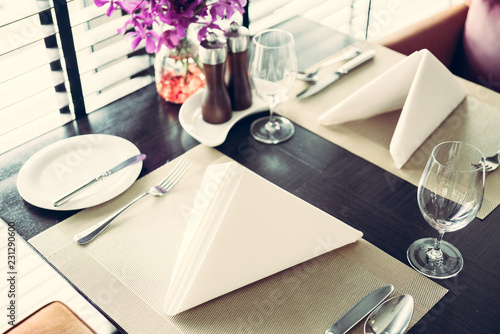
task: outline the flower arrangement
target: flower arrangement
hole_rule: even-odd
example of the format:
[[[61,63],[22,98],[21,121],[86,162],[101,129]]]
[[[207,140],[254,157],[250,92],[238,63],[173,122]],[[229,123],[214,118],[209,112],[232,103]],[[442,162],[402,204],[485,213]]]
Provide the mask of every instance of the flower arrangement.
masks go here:
[[[108,4],[107,16],[111,15],[115,10],[120,9],[132,16],[118,32],[123,33],[131,26],[134,30],[125,34],[133,38],[132,46],[134,50],[142,40],[146,40],[146,51],[150,53],[158,52],[163,44],[170,49],[175,48],[186,35],[187,28],[194,23],[201,26],[197,36],[199,41],[206,37],[209,29],[222,30],[217,21],[226,18],[230,18],[237,11],[243,14],[247,0],[124,0],[93,0],[98,7]],[[167,29],[160,33],[154,31],[154,24],[167,25]]]
[[[181,103],[194,92],[204,86],[204,76],[197,59],[197,48],[189,41],[188,30],[195,25],[197,29],[197,38],[200,42],[207,36],[208,32],[216,30],[222,31],[219,20],[231,18],[237,12],[243,14],[247,0],[94,0],[95,5],[99,7],[107,5],[107,16],[112,15],[114,11],[121,10],[131,16],[122,27],[117,31],[132,39],[132,49],[135,50],[141,41],[145,40],[145,48],[148,53],[160,54],[163,45],[169,50],[168,56],[180,65],[174,67],[182,68],[182,74],[178,73],[179,69],[167,71],[162,70],[160,74],[157,73],[157,90],[168,102]]]

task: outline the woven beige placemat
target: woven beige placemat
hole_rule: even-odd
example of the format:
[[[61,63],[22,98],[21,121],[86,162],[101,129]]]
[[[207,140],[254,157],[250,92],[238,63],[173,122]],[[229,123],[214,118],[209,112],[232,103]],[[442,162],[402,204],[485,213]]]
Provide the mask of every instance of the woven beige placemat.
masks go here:
[[[211,164],[225,162],[231,160],[214,149],[200,145],[182,155],[193,164],[188,173],[172,191],[163,198],[147,197],[129,209],[99,237],[86,246],[80,246],[72,241],[74,234],[89,227],[155,184],[167,174],[173,164],[163,166],[139,180],[128,190],[118,197],[97,207],[86,209],[31,239],[30,243],[76,286],[129,333],[321,333],[366,294],[385,284],[394,284],[395,294],[406,293],[413,295],[416,303],[412,326],[446,294],[447,290],[362,239],[355,243],[298,265],[220,297],[173,317],[167,316],[163,310],[163,302],[190,211],[197,205],[193,202],[206,167]],[[362,333],[362,326],[358,325],[354,333]]]
[[[389,145],[400,114],[399,110],[366,119],[333,126],[322,126],[317,120],[318,116],[391,67],[404,58],[404,56],[379,45],[360,43],[360,49],[372,48],[377,52],[374,60],[364,65],[312,97],[301,100],[292,98],[286,103],[278,107],[278,112],[312,132],[338,145],[393,174],[417,186],[428,158],[434,146],[443,141],[456,140],[467,142],[476,146],[487,156],[492,155],[500,149],[500,94],[465,80],[457,78],[467,91],[468,96],[421,146],[401,169],[396,168],[389,152]],[[487,174],[484,203],[477,217],[483,219],[500,204],[500,172]],[[307,86],[303,82],[297,82],[292,97]]]

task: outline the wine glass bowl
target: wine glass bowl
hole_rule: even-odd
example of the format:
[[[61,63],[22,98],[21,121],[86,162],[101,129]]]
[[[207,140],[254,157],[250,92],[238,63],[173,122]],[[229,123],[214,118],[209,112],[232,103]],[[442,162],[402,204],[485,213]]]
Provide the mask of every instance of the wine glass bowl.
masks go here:
[[[256,94],[269,104],[270,114],[266,117],[260,118],[253,122],[250,129],[251,135],[257,140],[266,143],[276,144],[287,140],[293,136],[294,132],[294,125],[287,119],[283,117],[275,115],[275,109],[277,105],[285,101],[294,84],[297,74],[297,62],[295,52],[294,39],[291,33],[278,29],[268,29],[257,34],[253,37],[252,44],[253,48],[250,61],[249,76],[251,85]]]
[[[456,247],[447,242],[442,240],[445,232],[452,232],[463,228],[475,218],[481,206],[484,195],[485,169],[483,165],[477,167],[477,161],[484,161],[484,155],[472,145],[461,142],[444,142],[434,148],[425,168],[419,183],[417,194],[418,205],[424,218],[432,227],[438,231],[438,238],[426,238],[415,241],[409,248],[407,252],[408,259],[413,268],[425,275],[434,278],[442,279],[452,277],[458,274],[463,266],[463,257]]]

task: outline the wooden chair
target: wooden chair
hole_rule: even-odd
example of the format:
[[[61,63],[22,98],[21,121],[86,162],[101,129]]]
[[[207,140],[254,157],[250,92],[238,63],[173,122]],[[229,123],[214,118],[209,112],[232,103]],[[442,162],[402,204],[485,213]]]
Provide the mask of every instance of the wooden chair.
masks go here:
[[[404,54],[408,55],[418,50],[426,48],[432,53],[444,64],[448,67],[451,67],[455,54],[460,51],[459,45],[463,34],[464,26],[469,7],[466,3],[461,3],[402,29],[394,33],[380,39],[376,42],[389,48]]]
[[[42,307],[17,323],[3,334],[96,334],[96,332],[91,328],[67,306],[63,303],[58,301],[54,301]]]
[[[383,38],[379,39],[378,43],[406,55],[410,54],[421,49],[426,48],[430,51],[455,74],[489,88],[500,92],[500,0],[466,0],[462,3],[451,7],[443,11]]]

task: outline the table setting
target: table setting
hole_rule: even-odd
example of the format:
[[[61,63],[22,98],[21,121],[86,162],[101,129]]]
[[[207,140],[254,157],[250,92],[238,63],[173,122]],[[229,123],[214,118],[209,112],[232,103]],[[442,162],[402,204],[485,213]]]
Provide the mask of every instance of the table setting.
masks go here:
[[[467,263],[455,246],[441,239],[444,233],[462,229],[476,217],[484,221],[500,203],[500,177],[497,168],[500,135],[494,126],[500,124],[500,96],[478,94],[477,86],[455,77],[426,49],[406,57],[372,43],[356,42],[308,68],[318,80],[297,80],[298,65],[293,46],[293,34],[274,28],[254,37],[248,74],[253,91],[251,107],[231,111],[230,117],[218,124],[206,122],[206,88],[189,97],[178,109],[179,129],[199,142],[152,168],[144,176],[138,177],[155,149],[143,151],[125,138],[103,134],[79,135],[53,143],[30,157],[20,170],[16,184],[20,197],[30,205],[52,211],[81,210],[29,239],[30,244],[126,333],[346,333],[408,332],[444,299],[450,287],[440,281],[460,276]],[[429,237],[426,245],[397,249],[397,259],[364,237],[372,238],[371,226],[353,222],[353,216],[327,208],[339,198],[325,199],[327,206],[303,195],[309,179],[282,167],[298,186],[289,190],[254,170],[256,162],[264,172],[273,161],[272,152],[260,163],[258,154],[296,145],[306,131],[352,155],[418,189],[411,199],[422,210],[419,225],[428,223],[438,231],[440,243]],[[436,148],[450,142],[456,153],[458,145],[468,145],[478,152],[458,170],[473,173],[466,191],[459,176],[446,180],[460,185],[430,185],[436,166],[457,167],[450,162],[442,162]],[[445,259],[437,257],[431,268],[423,268],[429,261],[428,249],[445,252]],[[288,52],[265,53],[254,46],[280,49],[275,40],[284,41]],[[230,155],[225,153],[242,126],[246,132]],[[444,198],[436,208],[429,208],[428,196]],[[321,181],[324,176],[320,168],[306,166],[317,171]],[[300,163],[305,152],[298,152]],[[415,255],[418,247],[425,254]]]
[[[385,87],[379,83],[392,74],[400,75],[398,67],[405,66],[411,56],[405,59],[396,53],[376,45],[370,45],[380,57],[376,56],[373,62],[363,66],[363,71],[356,71],[345,78],[346,84],[330,87],[317,95],[306,99],[290,100],[282,112],[293,121],[313,132],[335,143],[413,184],[417,185],[430,152],[438,143],[449,140],[456,140],[473,144],[488,156],[497,151],[499,136],[496,125],[500,123],[500,114],[494,106],[498,97],[493,94],[478,95],[478,86],[447,73],[443,76],[454,83],[452,90],[449,105],[439,108],[430,100],[431,107],[417,108],[413,118],[402,113],[412,108],[406,105],[402,110],[400,106],[406,101],[411,106],[412,100],[405,100],[406,96],[397,90],[392,97],[392,90],[378,98],[383,105],[372,107],[374,112],[370,114],[351,104],[377,95],[375,87]],[[500,179],[492,172],[487,178],[490,186],[486,187],[485,200],[477,217],[483,218],[499,204],[498,186]],[[429,116],[421,113],[428,111],[435,118],[436,112],[433,107],[449,114],[429,123]],[[400,161],[394,159],[397,150],[406,150],[405,158]],[[428,122],[426,131],[412,124],[422,124]],[[327,94],[331,88],[332,93],[327,99],[319,97]],[[348,79],[356,82],[351,88]],[[392,140],[399,140],[399,149]],[[334,120],[336,114],[342,115],[340,119]],[[373,90],[373,95],[363,92]],[[421,56],[415,53],[413,60]],[[361,115],[353,114],[352,108]],[[386,102],[381,99],[388,94]],[[379,102],[374,102],[367,105],[372,106]],[[423,131],[420,135],[414,131]],[[408,122],[405,130],[404,122]],[[405,141],[410,147],[404,146]],[[379,113],[391,110],[393,112]],[[307,114],[301,110],[308,110]],[[411,79],[408,83],[413,85]]]
[[[411,321],[417,321],[447,290],[433,282],[423,279],[419,274],[360,238],[361,233],[293,196],[233,162],[215,149],[200,145],[182,155],[191,165],[185,175],[165,198],[148,198],[129,208],[99,236],[84,246],[74,243],[74,235],[97,222],[163,178],[177,161],[167,164],[137,181],[127,192],[109,203],[82,211],[31,240],[33,245],[128,332],[142,332],[145,325],[128,316],[137,308],[141,308],[141,317],[152,331],[181,332],[232,332],[246,322],[257,331],[274,330],[284,332],[297,329],[325,331],[334,320],[372,290],[389,281],[395,286],[395,292],[415,295],[415,311]],[[260,205],[261,211],[244,213],[242,224],[234,225],[235,220],[240,221],[241,208],[255,201],[246,187],[271,187],[262,199],[270,208]],[[214,191],[214,179],[202,187],[205,169],[218,167],[212,174],[221,179],[220,169],[235,168],[238,172],[228,171],[222,179],[232,178],[233,186]],[[276,205],[267,197],[277,197],[279,205],[275,215],[285,214],[282,225],[270,226],[265,216],[271,213]],[[178,314],[170,300],[205,301]],[[273,325],[253,324],[253,317],[269,316]],[[420,289],[435,291],[431,297],[417,297]],[[271,306],[280,308],[279,312],[261,313]],[[193,221],[208,221],[215,225],[212,229],[208,223],[195,226]],[[295,314],[311,314],[307,319],[294,319]],[[214,210],[214,206],[227,205],[227,210]],[[264,254],[277,254],[262,263]],[[232,198],[228,205],[226,198],[220,198],[224,193]],[[297,209],[283,213],[290,204]],[[217,202],[207,201],[206,196],[213,196]],[[223,211],[224,217],[217,219],[207,214],[220,216]],[[353,288],[351,278],[359,283]],[[182,296],[169,296],[173,291]],[[193,217],[189,212],[196,212],[200,215]],[[299,221],[304,223],[303,229],[299,229]],[[286,229],[294,220],[293,229]],[[171,283],[175,290],[168,290]],[[215,318],[219,321],[204,321]]]

